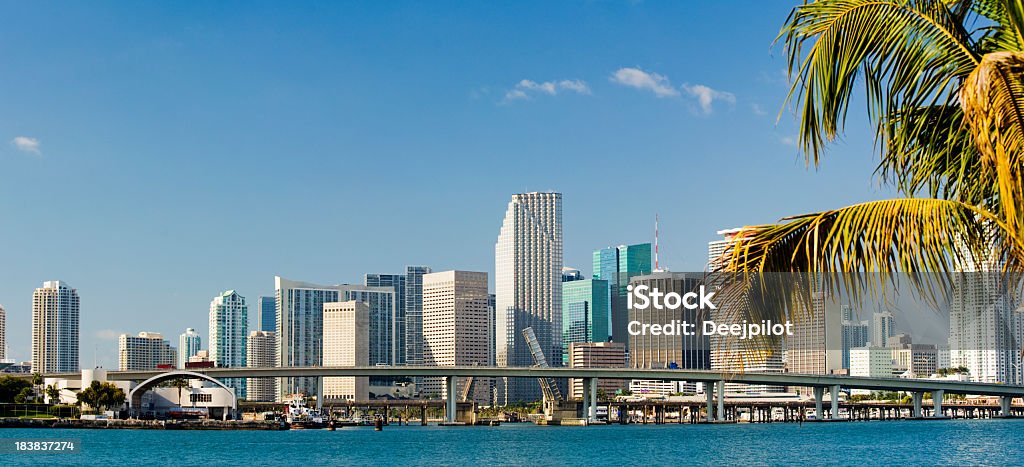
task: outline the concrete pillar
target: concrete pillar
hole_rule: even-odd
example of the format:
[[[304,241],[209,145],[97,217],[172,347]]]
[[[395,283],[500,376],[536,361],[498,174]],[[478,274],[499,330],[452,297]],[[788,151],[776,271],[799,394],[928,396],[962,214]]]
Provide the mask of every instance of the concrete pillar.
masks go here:
[[[717,381],[717,393],[718,398],[717,407],[717,413],[716,413],[718,421],[725,421],[724,400],[724,381]]]
[[[323,377],[317,377],[317,411],[322,413],[323,397]]]
[[[1002,396],[1000,400],[1001,416],[1003,417],[1007,417],[1011,416],[1011,410],[1012,396]]]
[[[831,387],[831,391],[832,407],[831,405],[832,419],[837,421],[840,417],[839,407],[839,403],[840,385],[835,385]]]
[[[932,392],[933,404],[933,412],[932,416],[938,418],[943,417],[943,409],[942,409],[944,397],[944,390],[937,390]]]
[[[714,412],[713,407],[714,387],[715,383],[705,383],[705,391],[707,400],[706,403],[707,418],[707,422],[711,422],[714,420],[713,415]]]
[[[824,387],[815,387],[813,388],[815,400],[815,418],[819,421],[823,419],[823,407]]]
[[[913,392],[912,395],[913,409],[912,418],[920,418],[922,415],[922,404],[923,392]]]
[[[589,393],[589,410],[587,415],[590,422],[597,422],[597,396],[598,378],[590,378]]]
[[[457,377],[453,376],[446,376],[446,415],[445,419],[446,423],[455,423],[457,417],[456,408],[456,395]]]

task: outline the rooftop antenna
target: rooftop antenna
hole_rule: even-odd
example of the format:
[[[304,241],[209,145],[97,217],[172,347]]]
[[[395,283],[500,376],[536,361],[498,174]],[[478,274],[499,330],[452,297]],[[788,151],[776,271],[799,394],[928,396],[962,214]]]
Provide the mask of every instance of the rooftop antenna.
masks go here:
[[[658,240],[659,234],[659,216],[656,212],[655,231],[654,254],[655,267],[655,271],[660,271],[658,252],[659,254],[659,244]]]

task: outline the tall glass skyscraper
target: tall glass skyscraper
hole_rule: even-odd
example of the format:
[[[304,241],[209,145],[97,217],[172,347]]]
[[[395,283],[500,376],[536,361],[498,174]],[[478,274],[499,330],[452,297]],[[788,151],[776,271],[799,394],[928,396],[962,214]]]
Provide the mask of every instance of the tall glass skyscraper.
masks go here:
[[[32,323],[32,372],[39,373],[79,372],[79,319],[80,303],[77,291],[61,281],[46,281],[41,288],[37,288],[33,294]]]
[[[626,294],[626,288],[633,277],[651,274],[652,270],[652,247],[650,243],[623,245],[596,250],[593,254],[593,278],[608,281],[610,295],[612,328],[611,333],[613,341],[624,343],[629,349],[627,328],[629,311],[627,307]]]
[[[260,296],[257,300],[257,317],[256,330],[274,332],[276,329],[276,301],[274,296]]]
[[[609,287],[608,281],[600,279],[566,281],[562,283],[562,291],[563,309],[562,313],[563,345],[563,353],[562,357],[563,365],[568,366],[569,360],[569,343],[606,342],[611,336],[611,309]]]
[[[405,316],[405,331],[406,363],[410,365],[422,365],[424,361],[423,334],[423,275],[431,273],[431,268],[424,266],[407,266],[406,273],[404,302]]]
[[[509,203],[495,247],[496,323],[496,364],[503,367],[531,366],[533,362],[521,331],[527,327],[532,327],[548,362],[555,365],[562,361],[562,302],[561,273],[563,258],[562,194],[553,192],[513,194]],[[519,400],[528,401],[541,399],[541,393],[536,381],[528,379],[502,378],[498,383],[498,403],[502,405]]]
[[[391,322],[392,329],[390,333],[394,342],[394,358],[395,364],[401,365],[406,363],[406,313],[405,309],[406,275],[402,274],[365,274],[364,279],[364,285],[375,287],[390,287],[394,292],[394,305],[395,311],[394,318]]]
[[[245,298],[233,290],[228,290],[211,300],[209,320],[209,357],[218,367],[239,368],[246,367],[246,344],[248,332],[248,310]],[[224,384],[235,389],[238,398],[246,398],[246,378],[224,378]]]
[[[179,336],[178,368],[185,368],[185,364],[189,358],[199,352],[201,348],[201,336],[192,328],[187,328],[185,332]]]

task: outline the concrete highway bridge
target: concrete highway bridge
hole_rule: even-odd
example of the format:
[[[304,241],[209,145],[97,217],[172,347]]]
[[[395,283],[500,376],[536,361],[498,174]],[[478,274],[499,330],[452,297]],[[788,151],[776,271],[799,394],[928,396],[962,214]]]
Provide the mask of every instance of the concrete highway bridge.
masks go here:
[[[113,380],[145,381],[134,391],[145,391],[147,387],[173,378],[188,377],[207,379],[236,378],[287,377],[444,377],[447,383],[446,420],[454,424],[457,414],[456,397],[457,377],[575,378],[583,380],[584,392],[583,413],[590,422],[596,420],[597,394],[597,380],[602,379],[637,379],[702,382],[716,389],[706,391],[706,421],[726,421],[724,383],[805,387],[813,388],[817,420],[825,419],[823,397],[827,388],[831,396],[831,419],[839,419],[839,395],[841,388],[906,392],[911,394],[913,403],[912,416],[921,418],[923,394],[929,391],[933,396],[935,417],[941,417],[943,396],[948,393],[999,397],[1001,415],[1010,416],[1012,398],[1024,396],[1024,386],[924,379],[879,378],[781,373],[731,373],[703,370],[609,368],[568,368],[453,366],[353,366],[349,367],[274,367],[252,368],[214,368],[179,370],[109,371],[106,378]],[[45,375],[46,377],[71,378],[79,377],[78,373]]]

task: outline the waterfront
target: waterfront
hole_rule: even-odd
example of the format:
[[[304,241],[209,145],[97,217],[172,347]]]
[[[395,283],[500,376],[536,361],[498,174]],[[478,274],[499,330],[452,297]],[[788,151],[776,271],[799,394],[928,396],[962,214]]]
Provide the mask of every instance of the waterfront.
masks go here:
[[[1024,458],[1024,447],[1019,442],[1024,420],[948,420],[940,421],[913,421],[783,424],[684,425],[646,425],[580,427],[544,427],[527,424],[511,424],[498,427],[387,427],[380,433],[368,427],[277,432],[229,431],[210,432],[126,430],[2,429],[0,438],[80,439],[79,454],[0,454],[0,465],[63,464],[83,465],[127,463],[193,465],[235,465],[251,463],[283,465],[326,464],[466,464],[471,463],[593,465],[700,463],[811,464],[1016,465]]]

